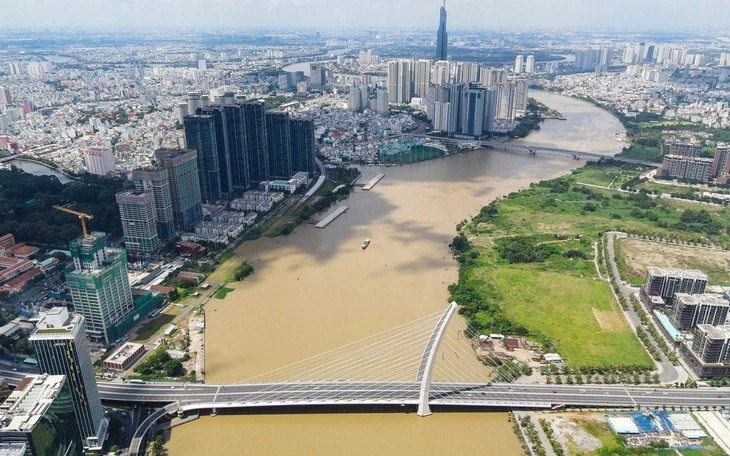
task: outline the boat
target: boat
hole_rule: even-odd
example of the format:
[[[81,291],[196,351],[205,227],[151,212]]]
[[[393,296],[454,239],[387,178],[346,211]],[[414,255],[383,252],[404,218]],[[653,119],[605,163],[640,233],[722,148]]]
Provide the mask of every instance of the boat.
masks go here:
[[[369,245],[371,241],[369,240],[371,239],[365,239],[361,246],[361,247],[364,251]]]

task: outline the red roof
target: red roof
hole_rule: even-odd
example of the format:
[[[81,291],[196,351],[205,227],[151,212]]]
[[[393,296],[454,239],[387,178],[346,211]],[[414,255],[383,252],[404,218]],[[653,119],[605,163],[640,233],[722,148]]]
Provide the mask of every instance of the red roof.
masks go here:
[[[22,245],[13,251],[13,253],[16,257],[21,256],[30,256],[39,251],[39,248],[34,246]]]
[[[10,288],[15,288],[20,285],[21,285],[35,277],[43,274],[39,268],[32,268],[32,269],[7,282],[4,286]]]
[[[9,233],[2,236],[0,236],[0,242],[10,239],[14,239],[13,234]]]
[[[160,293],[164,295],[167,295],[175,288],[166,286],[158,285],[154,285],[150,287],[150,291],[156,292]]]

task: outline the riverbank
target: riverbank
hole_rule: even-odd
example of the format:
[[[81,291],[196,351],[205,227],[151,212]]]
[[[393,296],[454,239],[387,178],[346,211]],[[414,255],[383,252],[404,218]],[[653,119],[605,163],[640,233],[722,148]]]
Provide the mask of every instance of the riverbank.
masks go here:
[[[578,164],[574,160],[520,155],[494,150],[479,150],[407,166],[389,167],[365,166],[360,169],[369,175],[384,172],[388,176],[369,192],[356,188],[347,201],[350,210],[323,231],[305,223],[288,236],[260,239],[242,244],[236,251],[257,269],[243,284],[230,284],[234,290],[223,300],[213,300],[206,305],[206,380],[212,382],[239,382],[443,310],[448,303],[447,285],[457,280],[458,266],[448,247],[454,235],[454,225],[494,199],[529,186],[534,181],[562,176]],[[260,416],[222,416],[201,419],[174,429],[167,445],[171,455],[188,454],[193,447],[226,454],[226,448],[255,455],[272,454],[266,445],[286,442],[300,454],[321,454],[322,445],[330,443],[335,451],[346,440],[348,454],[367,448],[385,436],[389,446],[407,455],[416,444],[426,456],[472,451],[492,454],[521,455],[520,444],[510,430],[495,424],[508,416],[503,413],[454,414],[441,412],[425,419],[409,414],[305,415],[307,426],[294,415],[269,415],[264,424]],[[566,116],[567,121],[547,120],[525,140],[532,142],[537,134],[541,142],[568,149],[585,148],[610,156],[620,150],[613,134],[621,128],[615,119],[585,103],[540,92],[532,96]],[[259,424],[252,439],[239,438],[253,422]],[[422,432],[433,418],[439,420],[438,432]],[[455,339],[464,325],[462,317],[453,319]],[[574,144],[583,129],[589,134],[589,143]],[[369,248],[363,251],[360,246],[364,238],[372,239]],[[440,452],[439,442],[449,442],[453,447]],[[388,423],[393,432],[384,431],[376,423]],[[460,339],[466,350],[472,350],[467,341]],[[473,369],[485,369],[474,360]],[[298,431],[303,424],[307,432]]]

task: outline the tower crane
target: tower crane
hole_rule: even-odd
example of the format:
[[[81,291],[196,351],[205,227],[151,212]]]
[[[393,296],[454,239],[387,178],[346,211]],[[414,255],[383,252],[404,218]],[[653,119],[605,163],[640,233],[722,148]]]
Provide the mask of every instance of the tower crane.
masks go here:
[[[83,236],[84,238],[88,237],[88,234],[86,225],[86,221],[93,219],[93,215],[88,214],[65,207],[57,205],[54,205],[53,208],[79,217],[81,224]]]

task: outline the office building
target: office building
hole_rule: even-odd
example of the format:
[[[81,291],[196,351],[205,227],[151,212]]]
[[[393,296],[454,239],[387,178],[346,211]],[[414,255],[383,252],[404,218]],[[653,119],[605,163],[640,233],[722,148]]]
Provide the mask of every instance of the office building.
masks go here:
[[[460,125],[460,134],[466,136],[477,138],[481,136],[486,129],[488,111],[486,107],[487,100],[487,89],[476,87],[470,87],[462,92],[461,102]]]
[[[128,252],[137,255],[150,255],[156,250],[160,243],[155,220],[155,211],[152,194],[136,190],[128,190],[116,194],[116,201],[119,207],[125,247]]]
[[[171,199],[173,216],[177,229],[183,231],[192,229],[193,225],[203,218],[201,203],[201,196],[197,164],[197,153],[191,150],[179,149],[159,149],[155,153],[159,166],[167,171]]]
[[[415,62],[414,87],[414,96],[417,97],[424,98],[427,96],[431,78],[431,62],[427,60],[420,60]]]
[[[322,64],[318,63],[310,63],[309,74],[309,83],[310,87],[319,88],[326,84],[325,70]]]
[[[69,313],[65,307],[55,307],[42,313],[35,330],[29,339],[34,348],[41,372],[53,375],[64,375],[68,383],[78,428],[84,447],[88,449],[102,449],[108,425],[98,392],[95,375],[85,331],[85,317],[77,313]]]
[[[449,102],[447,132],[450,134],[458,133],[460,131],[461,119],[461,102],[463,98],[463,93],[465,89],[465,86],[461,84],[454,84],[449,86]]]
[[[222,198],[218,153],[217,134],[214,117],[210,115],[191,115],[184,118],[184,124],[186,143],[187,148],[196,151],[201,198],[204,203],[213,204]]]
[[[132,173],[132,179],[137,190],[150,193],[152,197],[152,201],[155,213],[155,222],[158,236],[161,241],[172,240],[175,236],[175,226],[170,188],[167,169],[157,169],[148,169],[134,170]]]
[[[655,174],[656,177],[667,179],[683,179],[704,182],[709,182],[712,176],[713,159],[700,157],[693,157],[678,155],[670,155],[665,156],[661,165],[657,170]]]
[[[727,318],[730,302],[721,295],[717,294],[697,294],[675,293],[673,303],[673,307],[670,318],[675,327],[680,330],[689,330],[700,324],[707,324],[715,326],[724,324]]]
[[[671,306],[673,302],[675,293],[694,294],[704,294],[708,281],[707,275],[698,270],[689,270],[649,267],[646,276],[645,282],[640,291],[642,299],[648,304],[653,306],[657,304],[650,297],[659,297],[666,305]]]
[[[70,289],[75,311],[85,316],[87,320],[87,334],[91,340],[109,345],[115,338],[114,329],[134,308],[131,290],[127,275],[127,258],[125,249],[108,247],[107,235],[98,231],[71,241],[69,246],[74,268],[66,273],[67,285]]]
[[[0,456],[38,456],[43,455],[82,456],[84,448],[71,403],[71,393],[68,380],[62,375],[42,375],[29,375],[20,380],[15,389],[0,406]]]
[[[292,173],[291,144],[289,120],[288,114],[283,112],[266,112],[265,117],[267,144],[267,151],[269,166],[269,177],[275,179],[287,179],[291,177]]]
[[[111,148],[107,147],[88,147],[85,151],[84,159],[87,172],[91,174],[103,176],[114,172],[115,168],[115,159]]]
[[[412,62],[408,60],[395,60],[388,63],[388,86],[389,102],[393,104],[405,104],[410,103],[413,93],[413,79]]]
[[[525,68],[525,72],[526,74],[530,74],[534,73],[535,67],[535,60],[534,55],[528,55],[526,59]]]
[[[243,113],[243,126],[244,132],[243,137],[245,142],[244,149],[247,156],[249,171],[249,178],[251,183],[269,180],[269,167],[267,149],[267,143],[265,119],[265,110],[263,102],[259,101],[247,101],[241,104],[241,108]]]
[[[314,131],[314,123],[312,120],[296,119],[290,119],[289,124],[290,129],[291,151],[291,167],[293,173],[301,172],[305,172],[312,176],[315,172],[315,159],[316,151]]]
[[[448,54],[448,35],[446,27],[447,25],[447,14],[445,6],[445,0],[443,0],[442,6],[440,9],[440,13],[439,26],[437,34],[436,51],[436,55],[435,60],[439,61],[443,61],[447,60]]]

